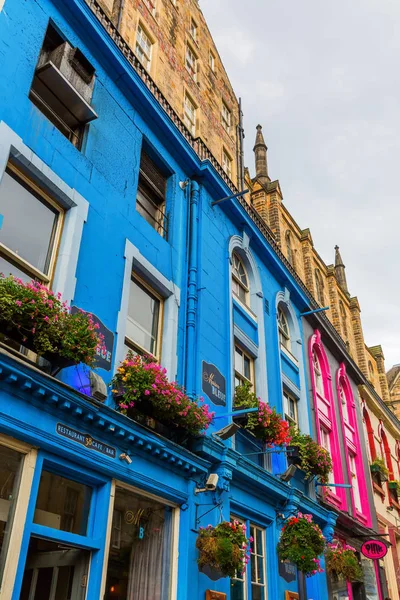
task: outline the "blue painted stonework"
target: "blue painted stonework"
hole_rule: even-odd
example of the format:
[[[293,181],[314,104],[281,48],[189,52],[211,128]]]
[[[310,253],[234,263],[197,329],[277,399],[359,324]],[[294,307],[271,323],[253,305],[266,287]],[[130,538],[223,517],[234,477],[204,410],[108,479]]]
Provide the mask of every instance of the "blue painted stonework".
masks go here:
[[[142,427],[115,411],[111,396],[103,405],[83,394],[87,369],[65,369],[56,380],[3,351],[0,355],[0,432],[39,448],[20,556],[11,559],[18,562],[12,598],[18,600],[30,535],[49,536],[69,544],[84,544],[74,533],[62,536],[32,522],[42,466],[92,483],[97,491],[93,503],[91,532],[84,543],[93,551],[86,599],[99,600],[111,483],[114,478],[180,506],[176,599],[204,599],[207,588],[226,593],[230,599],[230,580],[211,581],[197,570],[196,528],[217,522],[220,513],[216,509],[196,523],[196,509],[201,514],[220,501],[223,518],[229,519],[231,514],[265,529],[267,589],[270,600],[284,600],[284,590],[298,590],[298,581],[287,584],[278,574],[277,542],[282,524],[279,515],[298,510],[311,513],[322,528],[332,527],[336,516],[313,500],[311,486],[300,479],[285,484],[278,476],[288,467],[284,452],[262,456],[263,447],[251,436],[241,433],[225,443],[211,434],[229,422],[234,390],[233,346],[235,339],[254,358],[257,392],[282,414],[282,384],[297,390],[303,431],[312,431],[306,385],[304,348],[300,313],[310,308],[309,299],[239,201],[228,201],[212,208],[211,203],[232,193],[209,161],[202,162],[110,39],[84,0],[7,0],[0,16],[0,119],[32,154],[31,163],[39,162],[88,202],[88,213],[84,223],[77,263],[72,304],[96,314],[115,335],[115,349],[125,334],[118,328],[126,275],[126,242],[134,249],[134,262],[144,277],[158,279],[160,287],[180,290],[176,320],[164,325],[165,338],[176,344],[176,357],[167,357],[177,368],[169,376],[185,386],[193,397],[202,395],[202,360],[215,365],[226,379],[227,406],[212,406],[218,418],[203,438],[184,448]],[[99,118],[89,125],[81,152],[76,149],[30,101],[28,95],[49,19],[73,46],[77,46],[95,67],[96,77],[92,105]],[[144,141],[171,174],[167,190],[168,240],[163,239],[135,209],[141,146]],[[236,250],[243,259],[250,278],[250,312],[231,298],[231,253]],[[279,350],[276,304],[286,289],[294,336],[293,361]],[[115,450],[115,456],[90,450],[68,437],[57,435],[57,423],[89,435]],[[317,600],[328,599],[325,575],[318,575],[307,581],[308,597]],[[212,472],[220,474],[217,491],[195,495],[193,491]],[[97,371],[107,383],[118,365],[114,362],[111,372]],[[129,466],[118,457],[128,451],[133,459]],[[190,183],[183,191],[178,183],[188,179]],[[0,149],[7,143],[0,139]]]

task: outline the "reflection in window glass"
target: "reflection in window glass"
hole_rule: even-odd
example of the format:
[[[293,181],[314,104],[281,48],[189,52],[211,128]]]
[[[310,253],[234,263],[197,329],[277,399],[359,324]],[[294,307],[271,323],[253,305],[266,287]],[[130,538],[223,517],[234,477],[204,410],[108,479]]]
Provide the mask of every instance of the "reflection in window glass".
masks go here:
[[[47,471],[43,471],[41,477],[34,518],[34,522],[46,526],[82,535],[86,535],[92,490],[89,486],[73,481]]]
[[[53,542],[33,537],[30,541],[21,592],[20,600],[84,600],[86,593],[90,554],[88,551],[61,543]]]
[[[57,211],[49,205],[37,194],[11,172],[7,170],[4,174],[0,184],[0,213],[4,218],[2,227],[0,231],[0,242],[9,249],[45,274],[49,272],[50,263],[57,222],[59,215]]]
[[[159,342],[158,337],[159,329],[160,309],[161,303],[159,299],[137,280],[133,278],[131,280],[130,289],[126,335],[128,345],[132,344],[140,350],[151,354],[156,357],[159,352]]]
[[[239,346],[235,346],[235,387],[242,385],[247,381],[252,385],[253,371],[253,361]]]
[[[13,519],[13,512],[17,496],[19,484],[19,475],[22,462],[22,455],[11,449],[0,445],[0,583],[2,577],[12,523]]]
[[[119,518],[113,519],[114,526],[117,522],[120,527],[118,536],[119,544],[115,544],[115,534],[111,541],[106,584],[105,600],[163,600],[169,598],[169,590],[171,566],[172,538],[172,525],[173,513],[171,508],[155,500],[141,496],[135,493],[121,488],[116,488],[114,511],[122,516],[121,522]]]

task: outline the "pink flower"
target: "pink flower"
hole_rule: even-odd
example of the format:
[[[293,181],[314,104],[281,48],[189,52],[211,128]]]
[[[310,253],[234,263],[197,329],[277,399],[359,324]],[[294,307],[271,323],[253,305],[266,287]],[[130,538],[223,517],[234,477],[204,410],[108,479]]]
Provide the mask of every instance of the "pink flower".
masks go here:
[[[17,301],[16,299],[15,304],[20,307],[22,304],[22,302],[18,300]]]

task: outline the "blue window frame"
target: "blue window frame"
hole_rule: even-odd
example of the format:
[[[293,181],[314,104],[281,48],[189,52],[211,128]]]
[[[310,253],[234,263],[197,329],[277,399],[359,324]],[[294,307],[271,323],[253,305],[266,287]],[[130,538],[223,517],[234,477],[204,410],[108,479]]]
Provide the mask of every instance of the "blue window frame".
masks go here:
[[[84,600],[99,598],[102,574],[111,487],[111,480],[96,475],[79,466],[41,451],[38,457],[31,493],[12,600],[39,600],[43,597],[56,600],[59,588],[68,589],[64,599]]]

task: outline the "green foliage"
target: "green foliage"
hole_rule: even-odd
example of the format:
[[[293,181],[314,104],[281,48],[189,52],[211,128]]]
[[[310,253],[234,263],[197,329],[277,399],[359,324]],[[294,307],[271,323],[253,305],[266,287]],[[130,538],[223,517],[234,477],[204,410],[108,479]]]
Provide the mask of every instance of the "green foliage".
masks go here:
[[[35,281],[25,283],[14,277],[5,277],[0,273],[0,331],[15,341],[32,349],[39,355],[48,358],[52,355],[57,355],[71,361],[76,364],[82,362],[92,366],[95,358],[97,349],[101,346],[102,338],[97,332],[90,314],[82,312],[71,314],[65,302],[61,302],[61,294],[57,295],[40,283]]]
[[[318,477],[322,483],[327,483],[329,479],[329,475],[333,468],[331,456],[327,450],[323,448],[308,435],[300,433],[298,430],[291,429],[292,438],[290,445],[298,448],[301,462],[300,469],[304,471],[309,478],[314,475]]]
[[[311,515],[298,513],[299,515],[289,518],[286,522],[281,531],[281,536],[277,547],[278,555],[281,560],[288,560],[296,565],[299,570],[303,572],[307,577],[323,571],[320,566],[320,561],[319,557],[323,552],[325,548],[325,539],[322,534],[321,530],[317,524],[313,523]]]
[[[249,542],[246,536],[246,526],[237,521],[229,522],[224,521],[215,527],[210,525],[206,528],[200,528],[196,544],[199,551],[198,565],[201,570],[204,566],[208,566],[221,572],[226,577],[234,577],[244,571],[246,563],[248,559],[246,552]]]
[[[382,457],[376,457],[372,462],[370,465],[371,472],[378,471],[383,475],[388,478],[389,472]]]

